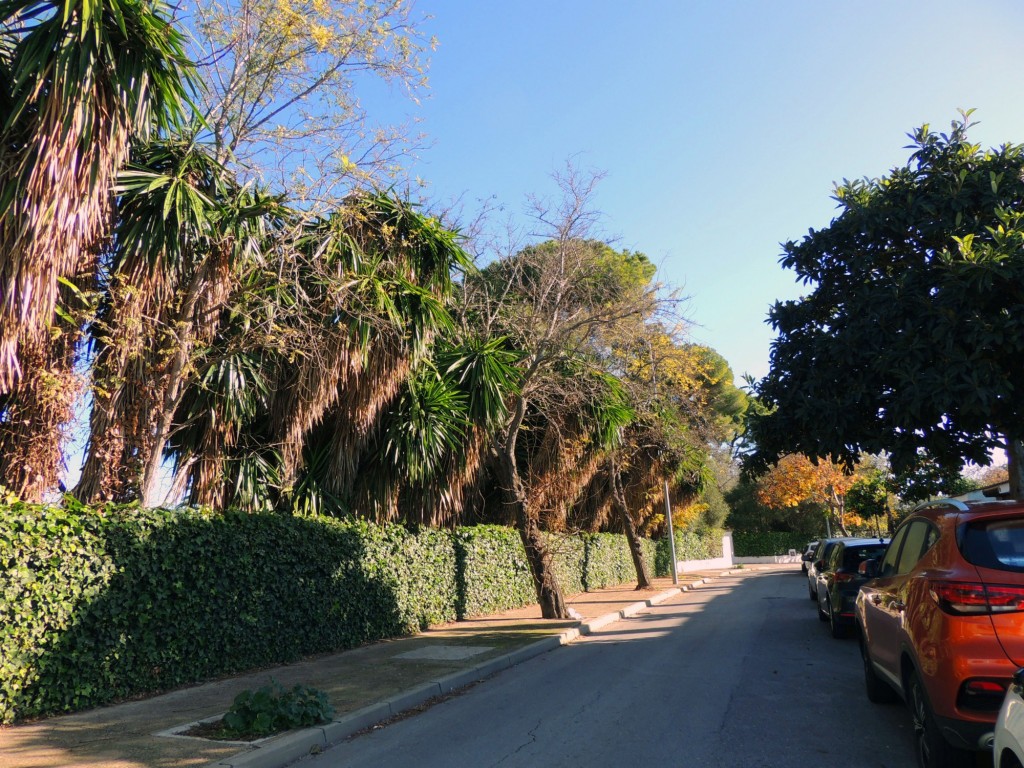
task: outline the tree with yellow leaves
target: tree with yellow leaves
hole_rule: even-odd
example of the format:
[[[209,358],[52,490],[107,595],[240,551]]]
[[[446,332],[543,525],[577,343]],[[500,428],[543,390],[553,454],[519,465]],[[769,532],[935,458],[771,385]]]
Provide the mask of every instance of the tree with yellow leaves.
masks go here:
[[[862,518],[846,510],[846,495],[857,479],[855,475],[847,472],[842,465],[833,462],[822,460],[816,464],[803,454],[790,454],[785,456],[763,476],[759,480],[756,495],[759,502],[774,509],[794,508],[802,504],[813,504],[819,506],[825,511],[827,518],[843,536],[849,535],[848,526],[863,524]]]
[[[422,19],[414,12],[412,0],[194,0],[185,7],[186,21],[196,36],[192,53],[207,87],[200,107],[215,144],[218,162],[234,165],[277,190],[287,188],[290,199],[301,199],[306,207],[333,202],[350,191],[353,183],[387,178],[415,140],[404,127],[371,124],[357,94],[356,83],[374,78],[406,91],[413,99],[426,85],[427,54],[436,44],[417,30]]]

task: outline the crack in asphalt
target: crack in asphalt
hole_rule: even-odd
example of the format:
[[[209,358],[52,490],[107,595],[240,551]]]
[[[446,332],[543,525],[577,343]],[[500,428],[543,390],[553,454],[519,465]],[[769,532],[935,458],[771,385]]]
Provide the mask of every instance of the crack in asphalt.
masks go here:
[[[505,755],[499,760],[492,764],[492,766],[497,766],[509,759],[514,757],[525,748],[537,742],[537,732],[543,723],[543,719],[538,719],[533,727],[527,732],[528,740],[521,744],[512,752]]]

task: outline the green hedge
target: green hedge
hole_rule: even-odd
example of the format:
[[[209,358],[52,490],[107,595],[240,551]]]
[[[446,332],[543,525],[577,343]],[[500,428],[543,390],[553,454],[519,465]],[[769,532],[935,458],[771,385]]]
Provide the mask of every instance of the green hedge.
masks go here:
[[[675,531],[675,544],[677,561],[687,561],[715,559],[723,556],[722,539],[723,533],[721,529],[709,529],[701,532],[693,531]],[[656,572],[658,576],[671,576],[671,553],[669,540],[667,537],[657,541],[656,564]]]
[[[806,533],[780,532],[751,532],[733,531],[734,553],[736,557],[754,557],[786,555],[791,548],[801,554],[810,539]]]
[[[0,605],[0,720],[83,708],[142,692],[166,689],[224,674],[416,631],[427,624],[455,619],[455,550],[450,535],[432,530],[414,534],[398,527],[274,516],[109,508],[96,515],[18,505],[4,513],[0,525],[0,566],[4,599]]]
[[[18,503],[0,507],[0,722],[76,710],[139,694],[163,690],[223,675],[411,633],[433,624],[535,603],[535,592],[517,531],[487,525],[450,532],[328,519],[114,507],[66,509]],[[549,540],[566,594],[636,579],[623,536],[552,536]]]
[[[636,579],[636,571],[629,548],[625,544],[624,537],[616,534],[599,533],[586,535],[583,540],[585,544],[585,561],[582,573],[586,592],[624,583]],[[655,542],[643,538],[642,542],[645,557],[650,568],[655,565]]]
[[[459,618],[494,613],[535,603],[536,594],[520,536],[516,530],[500,526],[481,525],[457,530],[454,535],[461,573],[465,574],[457,601]]]

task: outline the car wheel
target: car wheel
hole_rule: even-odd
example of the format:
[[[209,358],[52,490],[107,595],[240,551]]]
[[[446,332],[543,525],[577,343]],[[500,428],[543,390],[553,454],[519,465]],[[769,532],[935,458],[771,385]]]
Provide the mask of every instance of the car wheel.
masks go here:
[[[882,679],[878,676],[874,669],[867,651],[866,644],[862,636],[859,644],[862,658],[867,698],[873,703],[879,704],[890,703],[896,700],[896,692]]]
[[[847,636],[847,628],[841,624],[837,622],[835,611],[830,605],[829,618],[829,624],[831,636],[836,639],[841,639]]]
[[[974,754],[953,747],[942,736],[929,705],[923,687],[917,674],[912,672],[907,683],[908,694],[907,699],[913,721],[918,764],[919,768],[966,768],[974,763]]]
[[[825,612],[822,606],[822,602],[820,598],[816,594],[817,609],[818,617],[820,622],[825,622],[829,621],[829,614]]]
[[[808,590],[809,598],[813,601],[817,601],[817,595],[814,587],[808,586]]]

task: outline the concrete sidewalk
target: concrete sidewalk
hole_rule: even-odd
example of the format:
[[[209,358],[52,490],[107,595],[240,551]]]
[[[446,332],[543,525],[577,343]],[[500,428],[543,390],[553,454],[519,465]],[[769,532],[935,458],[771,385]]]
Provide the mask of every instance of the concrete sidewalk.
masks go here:
[[[580,618],[572,621],[543,620],[536,605],[495,615],[434,627],[420,634],[191,687],[150,698],[20,725],[0,728],[0,768],[194,768],[277,768],[435,698],[476,682],[527,659],[566,644],[605,625],[634,614],[722,573],[681,574],[678,588],[667,578],[656,579],[653,589],[638,591],[627,585],[572,596],[567,602]],[[252,743],[219,742],[174,735],[191,723],[221,716],[240,691],[262,687],[274,679],[287,688],[301,683],[327,692],[335,709],[334,721],[324,726],[291,732]]]

